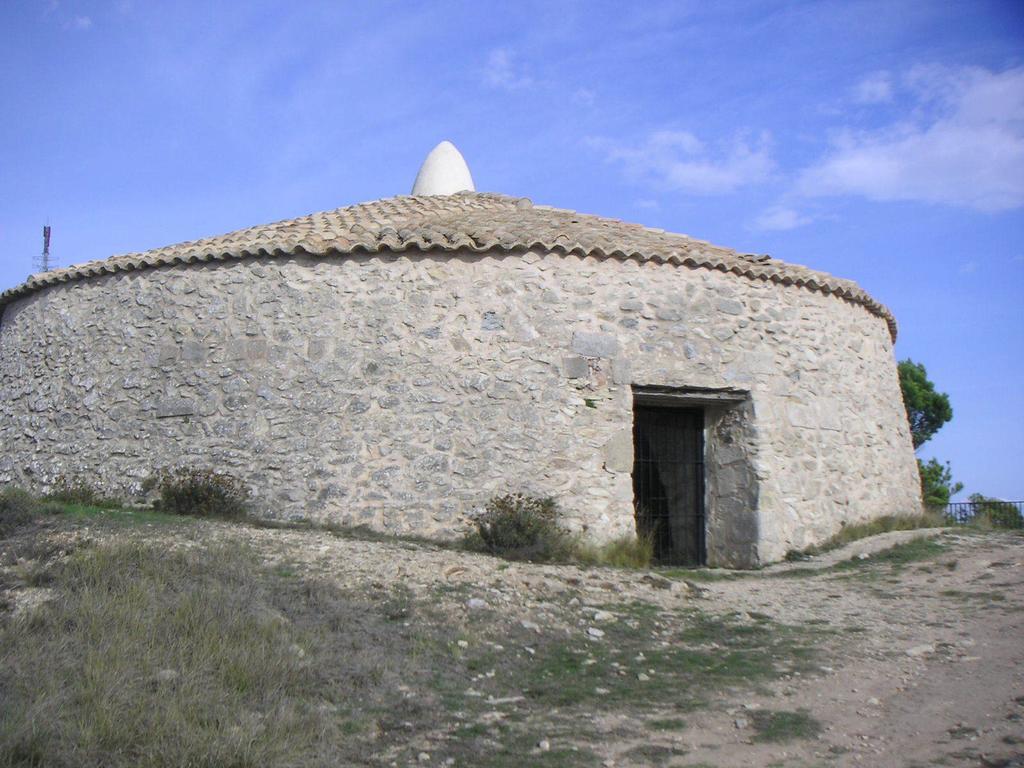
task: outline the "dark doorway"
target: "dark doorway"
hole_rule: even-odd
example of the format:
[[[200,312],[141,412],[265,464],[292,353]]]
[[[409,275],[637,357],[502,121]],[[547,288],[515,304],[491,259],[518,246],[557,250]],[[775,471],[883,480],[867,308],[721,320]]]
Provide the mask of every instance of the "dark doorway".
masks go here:
[[[634,466],[633,471],[634,501],[638,534],[652,536],[655,558],[660,564],[701,565],[705,563],[704,476],[704,411],[699,408],[657,407],[634,404]]]

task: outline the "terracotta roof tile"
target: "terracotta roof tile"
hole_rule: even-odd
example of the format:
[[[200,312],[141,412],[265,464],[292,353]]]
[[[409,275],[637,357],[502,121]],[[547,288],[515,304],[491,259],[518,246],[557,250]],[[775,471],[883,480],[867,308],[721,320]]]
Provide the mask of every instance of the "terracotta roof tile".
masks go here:
[[[687,267],[730,272],[747,279],[769,281],[839,296],[886,320],[894,340],[897,326],[889,310],[851,281],[760,255],[739,253],[682,235],[629,223],[531,203],[525,199],[489,193],[465,192],[446,196],[401,196],[347,207],[139,253],[115,256],[31,276],[27,281],[0,294],[0,308],[15,299],[54,284],[92,276],[170,264],[306,253],[329,256],[390,251],[515,251],[533,249],[595,257],[671,263]]]

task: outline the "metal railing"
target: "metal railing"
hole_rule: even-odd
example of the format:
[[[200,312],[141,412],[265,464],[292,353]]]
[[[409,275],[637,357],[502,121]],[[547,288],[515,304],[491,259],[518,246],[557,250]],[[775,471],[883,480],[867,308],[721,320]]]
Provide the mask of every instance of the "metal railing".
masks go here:
[[[975,522],[985,522],[995,527],[1020,529],[1024,527],[1024,501],[982,500],[984,501],[951,502],[943,507],[934,508],[936,512],[945,516],[950,522],[958,524],[967,524]]]

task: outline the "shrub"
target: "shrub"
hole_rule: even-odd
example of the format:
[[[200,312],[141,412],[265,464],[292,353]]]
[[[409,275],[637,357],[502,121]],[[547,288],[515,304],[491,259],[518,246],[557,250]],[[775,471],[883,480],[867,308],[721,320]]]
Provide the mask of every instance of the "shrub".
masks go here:
[[[38,511],[38,503],[31,495],[19,488],[9,486],[0,489],[0,538],[8,536],[18,528],[30,523]]]
[[[40,516],[54,516],[64,514],[67,510],[63,503],[44,499],[38,504],[37,513]]]
[[[43,498],[47,501],[69,504],[100,507],[113,507],[120,506],[120,502],[106,497],[86,480],[79,477],[70,478],[66,476],[62,476],[57,479],[52,490]]]
[[[517,493],[492,497],[481,512],[471,518],[473,529],[466,539],[469,546],[511,559],[535,561],[567,560],[574,554],[575,542],[568,532],[559,525],[559,507],[553,498],[539,498]]]
[[[1024,527],[1024,519],[1015,504],[975,493],[969,496],[969,500],[974,506],[974,518],[971,522],[982,527],[1018,529]]]
[[[240,518],[249,513],[249,490],[242,482],[229,475],[199,468],[180,468],[172,470],[162,470],[144,484],[146,490],[155,489],[160,496],[154,506],[165,513],[203,517]]]
[[[552,497],[542,498],[516,493],[492,497],[479,513],[470,517],[471,529],[463,539],[463,546],[469,549],[486,552],[509,559],[539,562],[572,562],[587,566],[645,569],[650,567],[654,559],[653,537],[648,534],[626,535],[601,544],[592,543],[570,532],[560,525],[560,507]]]

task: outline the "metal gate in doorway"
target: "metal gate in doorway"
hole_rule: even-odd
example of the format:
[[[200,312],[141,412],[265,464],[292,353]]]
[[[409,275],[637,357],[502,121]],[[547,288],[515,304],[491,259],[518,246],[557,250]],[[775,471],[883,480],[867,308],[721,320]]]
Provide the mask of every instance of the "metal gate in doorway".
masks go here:
[[[635,404],[634,409],[634,463],[633,474],[634,500],[638,533],[653,538],[655,560],[662,564],[685,565],[701,565],[705,563],[704,459],[704,412],[702,408],[660,407]]]

